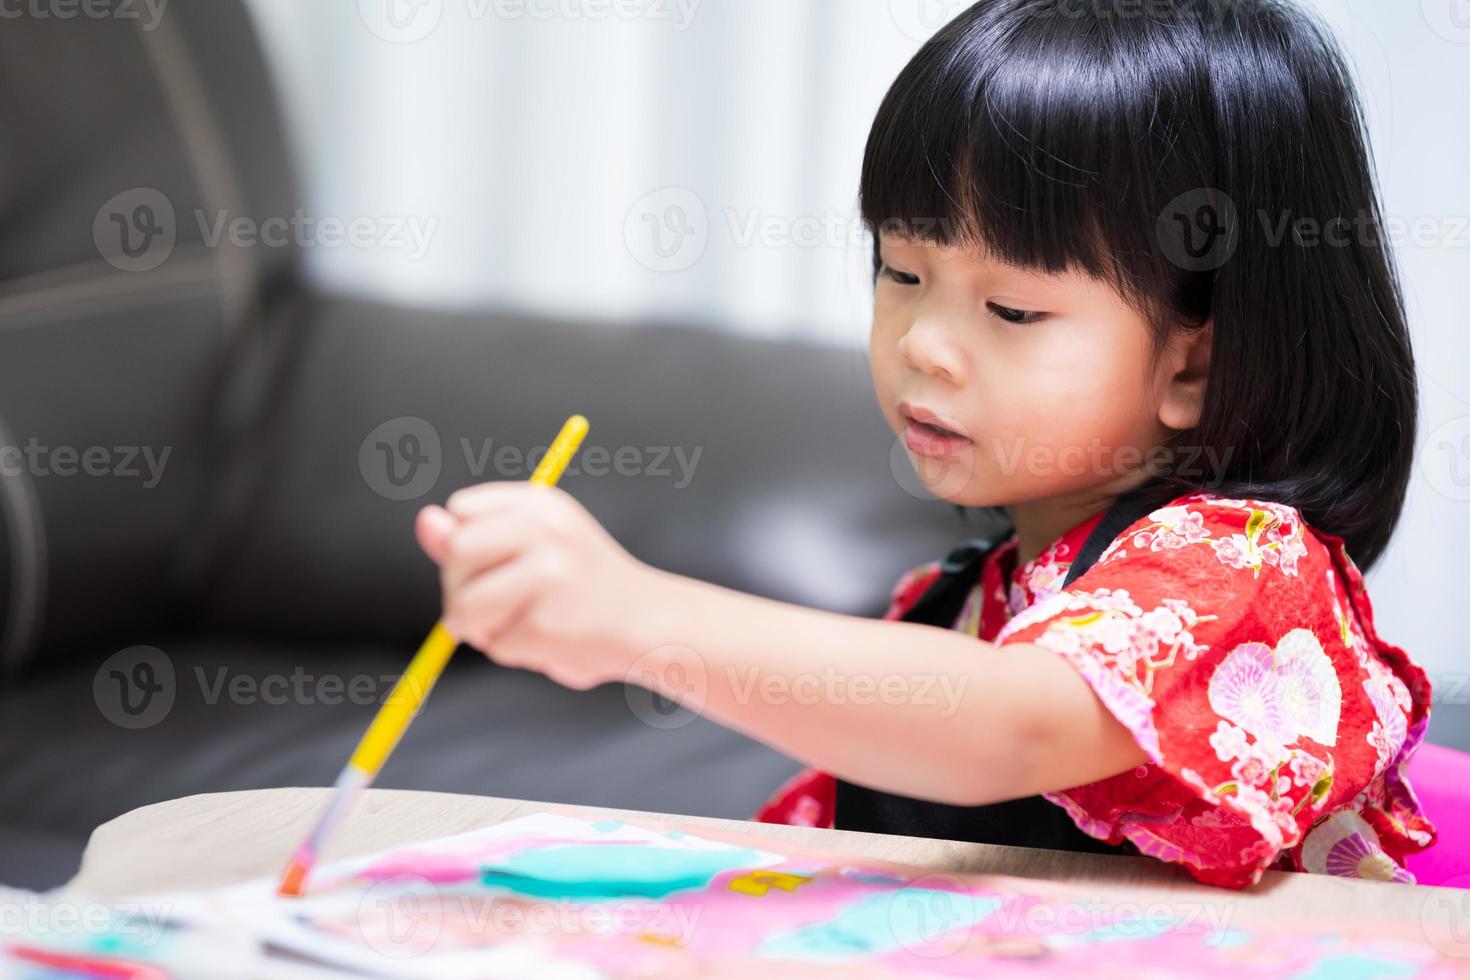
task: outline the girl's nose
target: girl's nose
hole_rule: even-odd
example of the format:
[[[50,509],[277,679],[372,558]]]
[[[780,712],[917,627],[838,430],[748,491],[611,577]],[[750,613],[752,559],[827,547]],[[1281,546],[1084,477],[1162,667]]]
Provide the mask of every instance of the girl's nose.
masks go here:
[[[963,385],[967,379],[966,356],[946,327],[932,319],[919,318],[899,340],[898,346],[901,356],[914,369],[952,384]]]

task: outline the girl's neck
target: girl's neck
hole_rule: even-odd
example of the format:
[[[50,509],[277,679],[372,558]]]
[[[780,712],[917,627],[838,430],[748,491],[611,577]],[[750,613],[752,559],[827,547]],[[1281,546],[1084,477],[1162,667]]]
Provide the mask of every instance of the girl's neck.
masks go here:
[[[1014,524],[1017,540],[1016,567],[1020,568],[1040,555],[1059,538],[1094,515],[1104,511],[1124,492],[1147,481],[1149,477],[1147,473],[1127,475],[1117,480],[1082,490],[1012,505],[1008,508]]]

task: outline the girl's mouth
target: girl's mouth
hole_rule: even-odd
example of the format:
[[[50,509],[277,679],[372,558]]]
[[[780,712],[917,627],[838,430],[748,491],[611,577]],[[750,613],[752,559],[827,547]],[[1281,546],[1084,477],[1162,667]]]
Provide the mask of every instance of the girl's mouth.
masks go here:
[[[906,423],[903,438],[908,449],[918,455],[929,457],[947,457],[955,455],[970,447],[973,440],[942,423],[939,416],[922,408],[905,405],[900,406],[901,415]]]

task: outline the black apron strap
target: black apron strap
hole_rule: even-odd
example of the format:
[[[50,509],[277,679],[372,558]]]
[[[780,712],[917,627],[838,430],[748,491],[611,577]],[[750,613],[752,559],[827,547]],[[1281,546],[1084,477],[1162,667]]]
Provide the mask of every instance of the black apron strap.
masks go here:
[[[1132,844],[1110,845],[1082,833],[1061,808],[1038,795],[979,807],[959,807],[885,793],[838,780],[836,798],[836,828],[1082,852],[1137,854]],[[901,619],[951,629],[977,579],[988,552],[1012,534],[1009,527],[993,540],[969,540],[948,554],[941,564],[941,574]],[[1146,484],[1119,496],[1085,540],[1064,579],[1064,588],[1090,569],[1109,544],[1132,523],[1160,505],[1164,491],[1156,484]]]
[[[940,563],[940,575],[900,619],[904,621],[949,627],[953,625],[977,579],[986,557],[996,545],[1010,537],[1014,528],[1008,527],[991,539],[970,539],[951,551]],[[1160,489],[1155,483],[1146,483],[1119,496],[1087,537],[1067,571],[1062,588],[1067,587],[1090,568],[1107,548],[1126,528],[1160,505]]]
[[[1147,483],[1119,496],[1090,533],[1072,562],[1064,579],[1062,588],[1068,588],[1074,580],[1086,572],[1123,531],[1136,521],[1158,507],[1160,503],[1158,486]]]

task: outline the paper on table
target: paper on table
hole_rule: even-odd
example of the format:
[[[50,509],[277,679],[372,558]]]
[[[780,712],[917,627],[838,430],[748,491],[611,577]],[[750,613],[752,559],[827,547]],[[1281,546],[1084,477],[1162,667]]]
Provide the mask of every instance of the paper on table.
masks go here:
[[[1422,936],[1377,925],[1236,921],[1234,893],[1221,890],[1218,902],[1192,893],[1170,905],[1099,901],[1095,893],[1061,883],[992,876],[955,876],[792,846],[757,835],[540,814],[457,836],[423,842],[319,867],[307,897],[282,900],[267,879],[205,893],[164,897],[174,919],[214,936],[232,930],[267,949],[288,951],[324,966],[408,977],[785,976],[1076,976],[1129,978],[1187,969],[1192,977],[1335,975],[1458,976],[1457,964],[1439,958]]]

